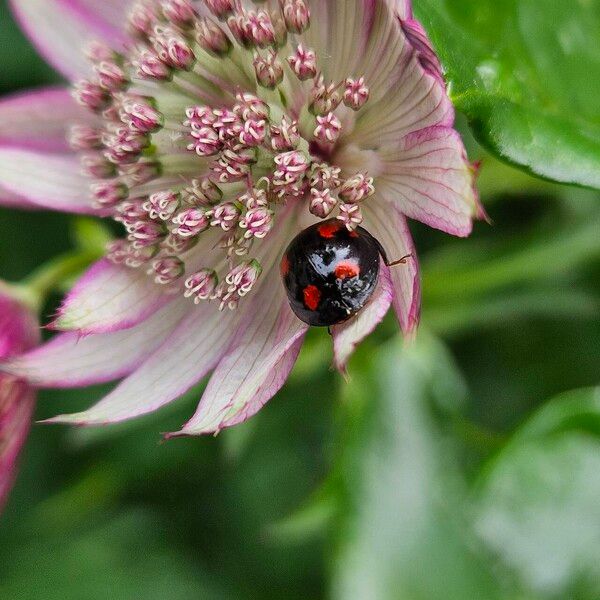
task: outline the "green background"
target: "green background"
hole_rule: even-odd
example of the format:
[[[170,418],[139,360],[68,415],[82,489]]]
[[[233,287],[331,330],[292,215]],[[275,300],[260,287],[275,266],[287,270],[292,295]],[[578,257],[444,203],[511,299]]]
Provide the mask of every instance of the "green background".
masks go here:
[[[594,599],[600,597],[600,392],[596,391],[600,362],[600,193],[548,183],[499,162],[474,142],[464,116],[458,118],[473,160],[484,159],[479,188],[493,224],[478,223],[471,239],[458,240],[415,223],[411,224],[423,266],[423,322],[417,345],[405,349],[390,317],[352,358],[348,384],[330,370],[331,346],[325,331],[312,331],[291,378],[280,393],[250,422],[214,437],[160,443],[160,432],[175,430],[194,410],[201,388],[151,417],[122,425],[90,430],[35,425],[23,454],[19,477],[6,511],[0,518],[0,598],[52,600],[237,598],[435,600],[502,598]],[[511,23],[518,8],[520,19],[532,18],[532,2],[422,1],[417,7],[426,24],[434,28],[457,100],[481,142],[495,152],[499,142],[492,134],[520,122],[513,114],[497,126],[488,120],[507,116],[496,103],[511,102],[510,109],[574,120],[589,133],[598,122],[598,105],[587,100],[599,83],[575,61],[550,70],[549,92],[518,105],[529,85],[520,75],[527,61]],[[0,278],[17,281],[48,259],[73,246],[74,221],[70,216],[0,209]],[[4,4],[0,4],[0,93],[57,81],[14,25]],[[495,60],[508,73],[497,89],[482,89],[456,70],[466,37],[482,51],[481,60]],[[36,416],[40,419],[91,405],[107,388],[41,392]],[[526,40],[536,53],[536,65],[546,65],[553,40]],[[594,37],[596,22],[576,14],[573,26]],[[572,0],[560,5],[594,10],[597,3]],[[588,148],[566,146],[560,150],[567,159]],[[556,108],[578,103],[581,110],[571,116]],[[482,104],[478,110],[466,102],[464,92]],[[540,21],[562,17],[538,10]],[[58,296],[44,308],[46,317],[53,312]]]

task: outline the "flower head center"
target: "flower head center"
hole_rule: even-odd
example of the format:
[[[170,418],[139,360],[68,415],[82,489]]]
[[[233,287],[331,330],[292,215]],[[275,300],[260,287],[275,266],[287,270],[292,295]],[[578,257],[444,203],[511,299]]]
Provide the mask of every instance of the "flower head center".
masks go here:
[[[93,180],[92,191],[96,204],[124,225],[128,237],[110,244],[109,259],[136,268],[144,267],[157,283],[177,289],[196,300],[218,300],[220,308],[233,308],[253,289],[264,267],[266,241],[277,227],[283,204],[302,203],[313,215],[325,219],[338,210],[338,218],[351,230],[362,222],[360,203],[374,193],[373,180],[367,173],[344,174],[329,159],[343,139],[345,116],[361,109],[370,97],[363,75],[335,82],[324,79],[316,52],[303,41],[303,33],[311,26],[308,0],[281,0],[265,3],[234,0],[141,0],[131,9],[128,26],[134,41],[124,54],[96,43],[87,50],[95,75],[74,86],[77,100],[99,116],[99,127],[75,126],[70,141],[81,154],[83,168]]]

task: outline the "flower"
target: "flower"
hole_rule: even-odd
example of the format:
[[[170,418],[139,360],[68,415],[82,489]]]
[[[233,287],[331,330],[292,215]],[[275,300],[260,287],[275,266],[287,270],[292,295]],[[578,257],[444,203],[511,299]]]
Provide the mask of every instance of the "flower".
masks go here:
[[[125,238],[112,242],[105,258],[90,268],[67,296],[52,327],[64,333],[4,367],[40,386],[70,387],[121,379],[112,392],[88,411],[56,417],[51,421],[87,425],[117,422],[151,412],[177,398],[213,371],[197,412],[177,435],[212,433],[246,420],[263,406],[283,384],[297,357],[307,328],[291,313],[276,266],[292,237],[316,219],[335,216],[351,230],[361,222],[382,244],[391,260],[411,254],[407,264],[391,269],[383,267],[378,288],[370,304],[348,323],[332,328],[335,366],[343,370],[354,347],[375,328],[392,303],[404,333],[411,336],[418,322],[420,298],[418,267],[407,216],[457,236],[469,235],[474,217],[482,216],[463,144],[453,127],[454,113],[445,88],[441,67],[421,26],[414,20],[409,0],[282,0],[266,3],[226,0],[104,0],[78,8],[58,0],[13,0],[13,10],[40,51],[73,83],[75,102],[66,90],[53,89],[5,99],[0,106],[0,202],[109,216],[125,225]],[[90,46],[88,37],[102,40]]]
[[[28,384],[12,375],[0,372],[0,509],[3,507],[14,479],[19,454],[28,434],[35,401],[35,393]],[[27,308],[8,294],[7,288],[0,282],[0,359],[5,359],[28,350],[38,343],[39,337],[37,320]]]

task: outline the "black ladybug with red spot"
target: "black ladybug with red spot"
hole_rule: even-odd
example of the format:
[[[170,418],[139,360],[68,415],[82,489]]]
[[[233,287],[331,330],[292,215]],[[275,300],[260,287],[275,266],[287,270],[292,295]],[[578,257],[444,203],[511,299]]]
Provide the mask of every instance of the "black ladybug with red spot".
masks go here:
[[[302,321],[312,326],[331,326],[344,322],[361,310],[372,296],[377,284],[381,259],[389,265],[385,252],[377,240],[361,226],[350,232],[338,219],[329,219],[305,229],[290,243],[281,261],[281,273],[292,310]],[[406,257],[393,264],[405,261]]]

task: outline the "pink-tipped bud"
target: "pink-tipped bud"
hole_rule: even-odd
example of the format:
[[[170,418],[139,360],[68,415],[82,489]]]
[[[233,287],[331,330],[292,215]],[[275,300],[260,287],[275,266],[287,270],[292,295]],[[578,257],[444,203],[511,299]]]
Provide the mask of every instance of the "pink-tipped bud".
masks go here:
[[[275,52],[269,52],[263,57],[255,51],[253,63],[258,84],[268,89],[273,89],[283,81],[283,66]]]
[[[126,126],[122,126],[113,131],[104,135],[103,140],[106,147],[105,156],[112,162],[116,164],[125,164],[135,162],[144,149],[149,145],[150,141],[148,135],[127,128]]]
[[[124,239],[117,239],[109,243],[106,248],[106,258],[115,264],[123,264],[131,268],[138,268],[145,264],[155,256],[158,250],[157,248],[152,246],[142,249],[134,248],[130,242]]]
[[[345,89],[343,97],[344,104],[350,108],[356,111],[362,108],[368,100],[370,95],[370,90],[365,84],[364,77],[361,77],[357,80],[349,78],[345,80]]]
[[[247,120],[244,124],[243,129],[240,133],[239,139],[241,144],[252,147],[260,146],[265,140],[267,132],[267,125],[265,120]]]
[[[246,230],[244,237],[246,238],[253,238],[262,239],[270,232],[273,226],[273,212],[267,208],[263,207],[259,207],[248,210],[244,216],[240,221],[239,227]]]
[[[223,193],[217,185],[207,177],[204,178],[192,180],[192,185],[185,188],[182,192],[183,201],[188,204],[192,205],[201,206],[213,205],[221,201]]]
[[[119,62],[121,58],[118,53],[105,43],[98,40],[91,40],[86,47],[84,51],[86,58],[93,64],[97,64],[104,61],[115,62]]]
[[[173,231],[174,234],[182,238],[189,238],[197,235],[209,227],[209,213],[203,209],[197,208],[188,208],[181,211],[178,215],[173,218],[173,223],[178,226]]]
[[[230,231],[237,226],[240,218],[241,212],[239,205],[232,202],[225,202],[218,205],[210,211],[210,216],[211,218],[210,225],[214,227],[220,227],[225,231]]]
[[[252,148],[242,148],[238,150],[226,149],[221,155],[218,161],[210,167],[220,183],[230,183],[245,180],[251,171],[251,166],[256,160],[256,151]]]
[[[101,86],[110,92],[114,92],[121,91],[127,88],[130,82],[129,78],[124,70],[120,65],[113,61],[103,61],[93,67]]]
[[[185,297],[193,297],[196,304],[200,304],[200,301],[209,299],[213,295],[218,283],[218,278],[216,272],[210,269],[202,269],[188,278],[185,283]]]
[[[184,126],[195,128],[212,127],[216,121],[217,117],[211,108],[206,106],[196,106],[187,108],[186,111],[187,120],[184,121]]]
[[[156,9],[155,5],[147,0],[140,0],[134,4],[129,13],[128,18],[128,29],[133,35],[145,38],[150,36],[159,20],[159,16]]]
[[[137,249],[146,248],[157,245],[165,238],[167,231],[164,224],[154,221],[139,221],[130,227],[128,239],[132,242],[133,247]]]
[[[242,263],[230,271],[223,282],[219,285],[210,298],[220,300],[220,311],[227,307],[232,310],[236,308],[240,299],[249,293],[256,283],[262,272],[262,266],[255,260]]]
[[[310,176],[310,187],[318,190],[335,189],[341,185],[341,169],[330,165],[326,163],[321,163],[313,165]]]
[[[230,39],[220,27],[215,23],[208,19],[202,19],[197,22],[195,39],[200,46],[204,50],[217,56],[224,56],[230,52],[232,45]]]
[[[335,115],[334,113],[329,113],[324,116],[316,116],[317,124],[314,133],[315,139],[323,143],[332,144],[338,140],[342,129],[342,125],[339,119]]]
[[[337,204],[337,200],[332,196],[329,189],[319,190],[312,188],[311,191],[311,196],[309,209],[312,214],[320,218],[325,218],[329,216]]]
[[[297,182],[303,178],[309,166],[309,163],[305,155],[299,151],[292,151],[278,154],[274,159],[277,168],[274,173],[274,185],[285,185]]]
[[[266,103],[251,93],[238,93],[236,96],[237,103],[233,106],[233,112],[243,120],[268,120],[270,113],[270,109]]]
[[[272,125],[270,130],[271,146],[275,152],[282,152],[294,150],[298,145],[300,138],[297,121],[292,121],[286,116],[284,116],[280,125]]]
[[[341,102],[341,98],[336,85],[332,83],[325,85],[323,76],[321,74],[315,82],[314,86],[311,93],[311,101],[309,107],[310,111],[316,115],[323,115],[333,111],[338,107]]]
[[[76,124],[71,127],[69,134],[69,144],[73,150],[96,150],[102,148],[101,132],[99,130],[87,125],[81,124]]]
[[[243,123],[239,116],[229,109],[215,109],[213,112],[216,118],[213,124],[214,129],[218,132],[219,139],[224,142],[228,142],[233,140],[237,140],[243,128]]]
[[[143,50],[138,54],[137,58],[133,61],[133,65],[136,71],[136,75],[141,79],[148,80],[166,81],[171,79],[172,75],[172,71],[170,67],[162,61],[154,51],[148,50]]]
[[[198,242],[198,237],[182,237],[171,231],[162,242],[161,247],[165,252],[179,256],[191,250]]]
[[[111,101],[111,94],[97,82],[84,79],[76,83],[74,87],[73,94],[76,101],[81,105],[94,112],[99,112],[105,109]]]
[[[149,196],[148,200],[144,203],[143,207],[151,219],[159,219],[165,221],[171,220],[179,208],[181,203],[181,198],[179,194],[171,190],[165,190],[153,194]]]
[[[291,68],[298,78],[302,81],[314,78],[317,73],[316,53],[311,49],[304,48],[302,45],[299,45],[294,54],[288,57],[288,62]]]
[[[95,179],[105,179],[113,177],[116,175],[116,168],[114,164],[109,161],[100,153],[89,153],[81,156],[81,163],[84,174]]]
[[[129,191],[126,185],[117,181],[111,180],[96,183],[91,186],[91,188],[95,204],[100,208],[112,208],[128,197]]]
[[[205,3],[210,11],[219,19],[224,19],[234,11],[235,7],[235,0],[205,0]]]
[[[164,118],[162,114],[150,104],[146,102],[133,99],[127,99],[122,104],[120,114],[121,120],[132,129],[142,133],[152,133],[161,129],[164,124]]]
[[[183,261],[177,257],[173,256],[168,256],[154,260],[148,273],[154,276],[154,281],[159,284],[164,285],[171,285],[185,274],[185,265]]]
[[[374,194],[374,181],[372,177],[367,177],[364,175],[359,173],[348,179],[344,182],[339,192],[340,198],[346,203],[350,203],[352,204],[361,202]]]
[[[162,11],[166,19],[178,26],[184,28],[190,27],[194,22],[197,15],[197,12],[193,4],[190,0],[162,0],[161,5]]]
[[[291,33],[301,34],[309,27],[310,21],[310,11],[305,1],[303,0],[280,0],[281,8],[284,20],[288,30]]]
[[[361,209],[358,204],[340,204],[340,213],[337,218],[339,220],[343,223],[349,231],[354,231],[363,221],[363,217]]]
[[[136,198],[129,200],[125,200],[118,205],[116,209],[115,221],[123,223],[128,232],[138,221],[147,219],[147,211],[143,208],[146,201],[144,198]]]
[[[230,16],[227,20],[227,24],[230,32],[236,42],[245,48],[248,49],[252,47],[252,41],[248,36],[248,32],[245,25],[246,23],[245,11],[241,13],[236,13]]]
[[[267,195],[265,190],[257,188],[253,188],[247,192],[239,197],[238,201],[242,204],[249,210],[268,206],[268,200]]]
[[[186,39],[175,30],[173,28],[160,26],[155,28],[155,33],[152,38],[153,45],[159,59],[173,69],[188,71],[193,67],[196,59],[193,51]]]
[[[193,128],[190,133],[193,141],[187,145],[187,149],[191,151],[195,151],[198,156],[208,157],[219,153],[223,145],[216,130],[212,127],[203,127],[199,129]]]
[[[251,11],[245,14],[243,25],[245,36],[252,45],[264,48],[275,44],[275,31],[269,13],[263,9],[258,11]]]
[[[118,169],[123,181],[130,187],[147,183],[153,180],[161,175],[162,168],[160,163],[156,161],[139,161],[129,164],[120,164]]]

